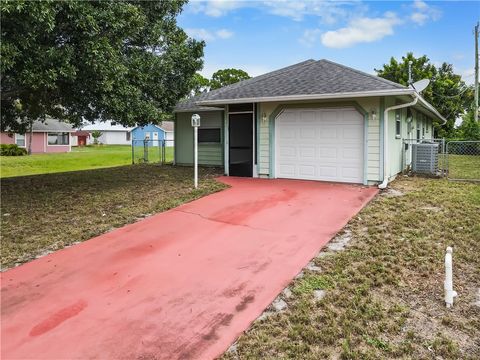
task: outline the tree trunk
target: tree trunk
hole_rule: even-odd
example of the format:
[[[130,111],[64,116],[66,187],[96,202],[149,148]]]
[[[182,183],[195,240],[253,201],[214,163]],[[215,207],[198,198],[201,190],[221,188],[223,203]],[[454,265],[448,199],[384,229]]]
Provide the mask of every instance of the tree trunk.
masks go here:
[[[30,155],[32,154],[31,143],[32,145],[33,131],[33,120],[30,120],[29,126],[29,130],[28,147],[28,154]]]

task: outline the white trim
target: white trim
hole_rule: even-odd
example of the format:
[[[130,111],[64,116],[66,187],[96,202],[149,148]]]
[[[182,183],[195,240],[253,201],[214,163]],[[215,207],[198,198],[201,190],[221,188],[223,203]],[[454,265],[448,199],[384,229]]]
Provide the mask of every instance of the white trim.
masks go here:
[[[200,112],[217,111],[222,111],[226,110],[224,108],[206,109],[197,108],[195,109],[190,109],[174,110],[173,113],[183,113]]]
[[[44,136],[43,137],[44,139],[43,150],[45,154],[48,151],[46,150],[48,139],[47,132],[44,132]]]
[[[26,148],[27,142],[27,136],[26,132],[25,134],[14,133],[14,141],[15,145],[16,145],[21,148]],[[19,146],[17,143],[17,135],[21,135],[25,138],[23,139],[24,141],[24,146]]]
[[[67,132],[65,131],[48,131],[50,132],[45,132],[47,135],[47,141],[46,143],[47,147],[51,147],[66,146],[70,146],[71,142],[70,135],[69,133],[69,144],[49,144],[48,141],[48,133],[54,133],[61,134]]]
[[[399,89],[397,90],[380,90],[361,92],[352,92],[319,94],[297,95],[276,96],[264,97],[258,97],[234,99],[206,100],[196,102],[195,104],[201,106],[229,104],[256,102],[290,101],[297,100],[310,100],[333,99],[346,98],[365,97],[382,96],[405,95],[410,95],[416,92],[414,89]]]

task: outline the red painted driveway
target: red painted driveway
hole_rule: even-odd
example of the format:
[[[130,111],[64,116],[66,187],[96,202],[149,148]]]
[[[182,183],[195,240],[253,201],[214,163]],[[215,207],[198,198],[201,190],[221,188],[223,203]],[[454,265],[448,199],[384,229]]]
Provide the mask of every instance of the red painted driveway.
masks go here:
[[[231,188],[57,252],[1,274],[2,292],[1,359],[19,358],[82,359],[210,359],[222,353],[249,325],[333,235],[378,192],[375,188],[304,181],[222,178]]]

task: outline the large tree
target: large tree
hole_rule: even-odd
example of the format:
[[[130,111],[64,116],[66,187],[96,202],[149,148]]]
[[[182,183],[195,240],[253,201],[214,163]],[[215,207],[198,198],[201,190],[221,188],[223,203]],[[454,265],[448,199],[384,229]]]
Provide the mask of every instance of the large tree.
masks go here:
[[[225,86],[230,85],[243,80],[249,79],[250,77],[248,73],[240,69],[236,69],[230,68],[232,69],[224,69],[216,71],[212,76],[212,78],[210,81],[210,87],[212,90],[220,88]]]
[[[158,122],[171,111],[176,102],[190,91],[191,78],[202,66],[204,43],[188,38],[184,31],[176,25],[176,17],[181,11],[186,0],[152,1],[2,1],[0,5],[2,22],[1,37],[1,130],[26,131],[32,121],[50,116],[78,125],[84,120],[90,121],[111,119],[128,126]]]
[[[473,88],[466,85],[460,75],[454,73],[452,65],[445,62],[438,67],[431,63],[426,55],[417,58],[410,52],[399,61],[392,57],[388,64],[384,64],[382,69],[375,69],[378,75],[384,78],[408,86],[408,73],[409,61],[412,61],[412,77],[414,82],[426,78],[431,81],[429,86],[422,92],[422,96],[438,110],[447,120],[447,124],[443,126],[436,125],[436,136],[443,137],[455,137],[455,121],[470,108],[473,100]]]

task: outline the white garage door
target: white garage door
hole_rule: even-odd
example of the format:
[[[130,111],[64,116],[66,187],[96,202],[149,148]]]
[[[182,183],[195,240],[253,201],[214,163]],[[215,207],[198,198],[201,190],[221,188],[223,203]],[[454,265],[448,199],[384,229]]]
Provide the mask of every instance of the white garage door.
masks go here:
[[[363,183],[364,120],[362,115],[353,108],[337,108],[335,109],[287,109],[277,117],[275,125],[276,161],[275,173],[278,178],[303,179],[355,183]]]

